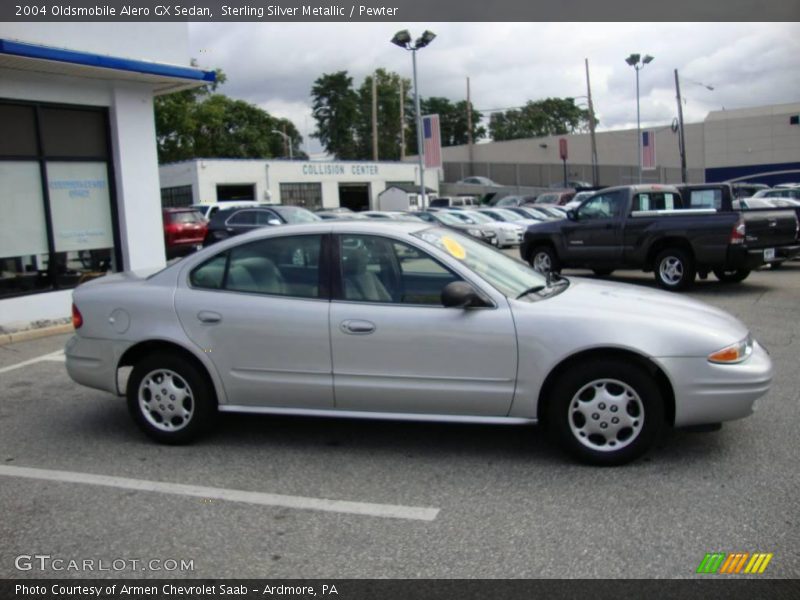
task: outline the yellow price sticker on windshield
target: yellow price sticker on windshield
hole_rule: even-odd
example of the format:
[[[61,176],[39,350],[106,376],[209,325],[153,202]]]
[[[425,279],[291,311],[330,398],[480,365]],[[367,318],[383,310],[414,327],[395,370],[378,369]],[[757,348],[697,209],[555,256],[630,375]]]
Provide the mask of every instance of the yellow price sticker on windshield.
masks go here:
[[[446,250],[454,257],[462,261],[466,256],[466,252],[463,246],[453,239],[448,237],[443,237],[442,242]]]

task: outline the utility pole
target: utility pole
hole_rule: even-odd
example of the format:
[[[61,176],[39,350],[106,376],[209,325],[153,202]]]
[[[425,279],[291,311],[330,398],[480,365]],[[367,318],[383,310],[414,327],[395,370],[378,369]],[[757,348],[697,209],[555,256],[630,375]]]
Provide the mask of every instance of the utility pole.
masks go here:
[[[472,110],[470,88],[470,78],[466,77],[467,91],[467,125],[468,147],[468,159],[469,165],[468,174],[472,175],[473,173],[474,153],[473,138]]]
[[[678,107],[678,119],[679,127],[678,134],[679,150],[681,162],[681,178],[683,183],[687,183],[687,173],[686,152],[684,132],[684,125],[682,109],[682,100],[681,96],[679,78],[677,69],[674,70],[677,103]]]
[[[596,125],[591,92],[589,70],[588,57],[585,61],[587,89],[588,106],[590,117],[591,152],[592,170],[592,182],[593,186],[599,186],[599,171],[595,130]]]
[[[404,87],[402,78],[400,78],[399,86],[400,96],[399,100],[400,112],[400,161],[404,160],[405,156],[405,128],[404,105]]]
[[[378,137],[377,114],[377,80],[376,73],[373,73],[372,80],[372,127],[373,149],[373,161],[378,161]]]

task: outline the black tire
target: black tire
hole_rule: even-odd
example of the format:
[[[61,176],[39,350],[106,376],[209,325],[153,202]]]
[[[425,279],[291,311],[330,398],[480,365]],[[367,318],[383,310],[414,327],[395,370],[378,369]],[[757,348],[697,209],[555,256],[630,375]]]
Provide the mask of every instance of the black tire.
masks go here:
[[[741,282],[748,277],[751,271],[746,269],[732,270],[728,271],[721,269],[713,269],[714,274],[720,282],[733,283]]]
[[[614,271],[613,269],[601,269],[597,268],[599,269],[592,269],[594,274],[598,276],[607,276],[611,275]]]
[[[530,254],[529,261],[530,265],[536,270],[542,274],[546,274],[551,271],[557,273],[561,272],[561,264],[553,248],[550,246],[543,245],[534,248]]]
[[[208,430],[214,420],[217,404],[211,381],[194,363],[179,355],[159,352],[145,357],[133,367],[127,386],[127,401],[129,412],[142,431],[157,442],[168,444],[182,444],[189,443]],[[165,386],[152,392],[154,386]],[[152,406],[151,410],[146,410],[145,406]],[[161,390],[166,390],[162,397]]]
[[[659,286],[670,291],[678,291],[686,289],[693,284],[696,274],[696,268],[694,260],[688,252],[679,248],[668,248],[658,253],[653,264],[654,277]]]
[[[639,457],[651,448],[662,432],[665,420],[663,399],[657,384],[645,370],[633,364],[611,359],[600,359],[577,364],[563,373],[554,386],[549,401],[546,424],[550,432],[565,450],[580,461],[590,464],[604,466],[622,465]]]

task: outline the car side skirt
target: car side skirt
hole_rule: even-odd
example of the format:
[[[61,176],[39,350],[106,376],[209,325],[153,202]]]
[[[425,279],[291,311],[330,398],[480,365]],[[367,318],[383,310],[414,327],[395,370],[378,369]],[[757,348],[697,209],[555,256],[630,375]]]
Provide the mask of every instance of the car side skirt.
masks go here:
[[[234,405],[220,405],[217,409],[221,412],[251,414],[264,414],[298,416],[336,418],[431,422],[476,424],[511,425],[529,425],[537,423],[537,419],[514,417],[471,416],[411,413],[383,412],[338,410],[278,408]]]

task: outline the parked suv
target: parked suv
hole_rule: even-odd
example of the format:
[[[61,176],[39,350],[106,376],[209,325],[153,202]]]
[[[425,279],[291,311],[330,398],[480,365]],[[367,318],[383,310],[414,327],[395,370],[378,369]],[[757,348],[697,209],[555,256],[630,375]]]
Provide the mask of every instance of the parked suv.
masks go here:
[[[207,235],[203,244],[207,246],[230,237],[253,230],[260,227],[313,222],[323,220],[318,216],[305,208],[294,206],[272,205],[270,206],[236,208],[217,211],[209,222]]]
[[[207,232],[207,221],[199,211],[188,207],[184,208],[162,208],[162,214],[164,226],[165,245],[167,258],[172,258],[190,253],[203,245]]]

